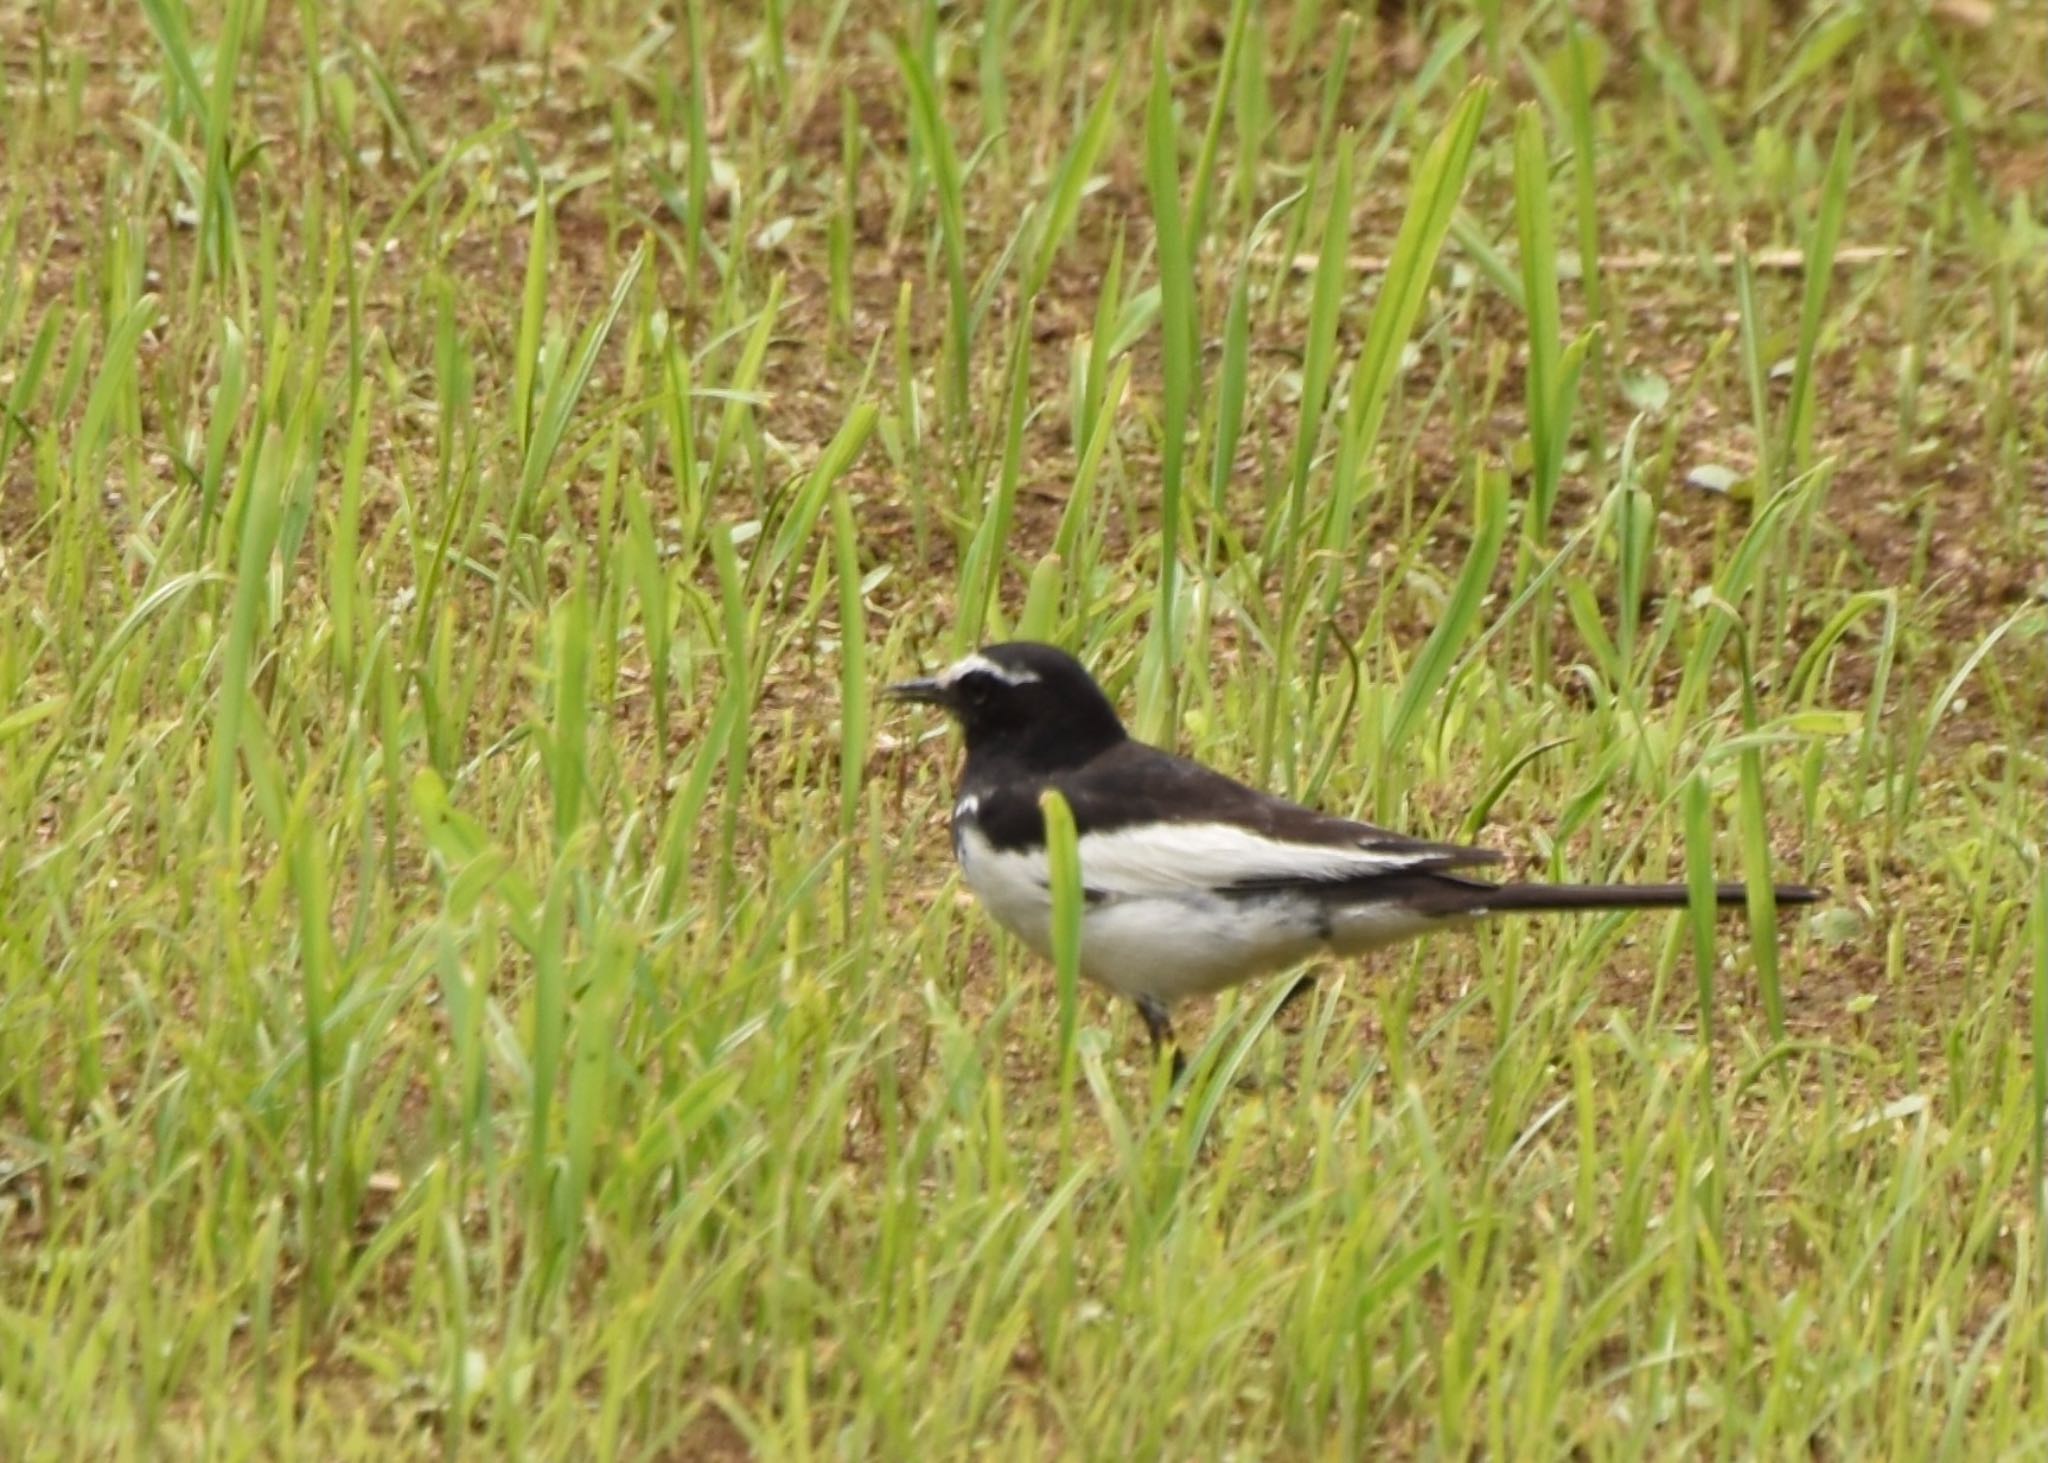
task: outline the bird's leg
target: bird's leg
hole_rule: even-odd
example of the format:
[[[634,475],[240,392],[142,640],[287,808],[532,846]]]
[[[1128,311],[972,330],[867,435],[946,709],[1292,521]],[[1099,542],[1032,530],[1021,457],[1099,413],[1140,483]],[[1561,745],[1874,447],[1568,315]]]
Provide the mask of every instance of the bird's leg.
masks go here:
[[[1185,1072],[1185,1058],[1175,1041],[1169,1015],[1164,1005],[1151,996],[1135,997],[1135,1004],[1147,1028],[1155,1055],[1163,1048],[1172,1054],[1172,1079],[1177,1083]]]

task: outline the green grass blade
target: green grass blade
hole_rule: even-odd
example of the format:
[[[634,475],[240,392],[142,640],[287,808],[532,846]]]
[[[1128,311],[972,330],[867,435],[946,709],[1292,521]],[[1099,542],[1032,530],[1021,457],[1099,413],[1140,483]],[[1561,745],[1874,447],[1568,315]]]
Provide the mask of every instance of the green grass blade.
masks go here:
[[[1062,1149],[1071,1150],[1073,1115],[1072,1095],[1076,1072],[1082,918],[1085,902],[1076,828],[1071,807],[1057,789],[1049,789],[1040,797],[1040,811],[1044,819],[1049,890],[1052,903],[1051,939],[1058,993],[1057,1064],[1060,1085]]]
[[[840,670],[840,835],[851,844],[861,807],[860,792],[869,744],[868,722],[870,691],[866,662],[867,623],[852,499],[847,491],[838,487],[831,494],[835,576],[838,589]]]
[[[1215,184],[1219,150],[1226,115],[1236,95],[1236,76],[1242,61],[1253,0],[1233,0],[1213,87],[1210,114],[1198,151],[1186,214],[1190,253],[1198,253],[1208,232],[1211,192]]]
[[[550,378],[525,445],[520,484],[520,499],[513,516],[513,532],[525,531],[538,507],[545,479],[568,435],[570,421],[589,384],[599,355],[633,291],[650,252],[644,242],[633,254],[613,289],[603,313],[588,325],[564,368]]]
[[[2033,1049],[2037,1054],[2048,1050],[2048,863],[2042,864],[2036,875],[2033,907],[2031,911],[2032,941],[2032,987],[2031,992]],[[2033,1188],[2036,1195],[2048,1195],[2048,1062],[2037,1058],[2032,1062],[2033,1162],[2032,1172]],[[2039,1258],[2048,1274],[2048,1229],[2044,1229]]]
[[[1559,394],[1563,344],[1556,264],[1556,241],[1549,195],[1550,171],[1540,110],[1526,103],[1518,112],[1514,143],[1515,206],[1529,350],[1525,389],[1534,469],[1527,527],[1536,544],[1544,544],[1556,497],[1565,436],[1571,427]]]
[[[1852,118],[1845,115],[1838,126],[1818,209],[1805,246],[1805,281],[1798,339],[1786,415],[1783,456],[1801,473],[1813,466],[1816,400],[1814,369],[1830,284],[1836,271],[1835,255],[1847,206],[1852,157]]]
[[[511,404],[513,442],[523,456],[530,456],[538,398],[540,360],[553,249],[553,205],[544,189],[536,198],[528,240],[526,266],[513,360],[514,370]]]
[[[1121,84],[1121,67],[1113,67],[1055,174],[1052,188],[1041,210],[1025,293],[1028,299],[1043,291],[1063,244],[1070,237],[1088,182],[1094,175],[1117,118],[1116,106]]]
[[[1328,551],[1350,554],[1352,524],[1362,495],[1366,456],[1376,442],[1391,400],[1402,354],[1426,300],[1438,256],[1470,166],[1491,87],[1484,82],[1471,85],[1465,92],[1415,170],[1406,211],[1375,304],[1366,340],[1351,380],[1323,544]]]
[[[966,263],[965,212],[961,168],[950,129],[940,109],[932,76],[921,54],[900,42],[896,48],[897,61],[910,95],[909,120],[913,137],[938,192],[940,233],[949,300],[947,317],[944,398],[950,430],[963,433],[969,424],[969,374],[971,346],[971,306]]]
[[[1000,613],[999,590],[1010,547],[1011,529],[1020,481],[1025,428],[1029,413],[1029,351],[1014,352],[1004,428],[1002,461],[993,493],[962,562],[958,613],[954,627],[954,643],[961,654],[988,639],[988,630]],[[1025,327],[1028,331],[1029,311],[1027,306]]]
[[[1183,466],[1199,359],[1199,323],[1193,257],[1182,204],[1178,138],[1162,32],[1154,31],[1152,81],[1146,110],[1145,181],[1152,208],[1161,292],[1161,348],[1164,391],[1161,415],[1161,446],[1159,560],[1148,655],[1153,672],[1147,683],[1147,708],[1140,721],[1145,733],[1158,738],[1174,723],[1179,646],[1174,621],[1178,596],[1178,561],[1185,494]]]
[[[253,694],[252,680],[263,626],[267,578],[277,535],[283,489],[280,433],[274,428],[267,433],[245,492],[245,505],[234,569],[234,595],[222,669],[214,747],[213,820],[216,835],[231,852],[238,846],[235,807],[239,786],[235,764],[243,751],[251,723],[262,714]]]
[[[551,726],[547,744],[548,775],[554,802],[554,833],[558,848],[566,845],[583,821],[587,784],[591,643],[588,600],[581,584],[577,584],[556,609],[552,624],[550,682],[552,695]]]
[[[1331,182],[1323,238],[1312,287],[1307,340],[1303,363],[1299,421],[1289,482],[1288,508],[1275,542],[1290,542],[1306,521],[1308,479],[1323,433],[1327,395],[1334,369],[1335,343],[1346,290],[1346,268],[1350,237],[1354,139],[1348,132],[1339,138]]]
[[[1716,119],[1711,101],[1679,53],[1659,39],[1646,44],[1644,55],[1662,81],[1664,96],[1680,111],[1703,155],[1724,202],[1733,205],[1741,201],[1737,164]]]
[[[1475,471],[1475,517],[1472,541],[1464,563],[1442,613],[1405,679],[1381,740],[1378,780],[1383,814],[1393,809],[1393,790],[1401,784],[1393,774],[1394,763],[1421,714],[1447,680],[1450,670],[1477,620],[1500,558],[1509,518],[1507,475],[1501,470],[1482,466]]]

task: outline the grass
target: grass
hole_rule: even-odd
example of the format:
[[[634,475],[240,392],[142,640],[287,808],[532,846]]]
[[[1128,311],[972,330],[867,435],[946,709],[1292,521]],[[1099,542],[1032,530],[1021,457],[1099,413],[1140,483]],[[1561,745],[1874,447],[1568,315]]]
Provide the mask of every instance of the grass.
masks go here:
[[[0,828],[0,1456],[47,1457],[2033,1456],[2048,1437],[2048,1232],[2042,1220],[2048,984],[2043,529],[2048,28],[2028,6],[1608,7],[1596,25],[1543,5],[1179,7],[550,4],[536,13],[382,0],[349,8],[151,0],[0,16]],[[955,753],[935,724],[875,703],[880,683],[1020,629],[1075,648],[1147,734],[1328,807],[1511,850],[1529,877],[1749,878],[1759,920],[1592,917],[1523,923],[1338,967],[1284,1014],[1280,979],[1184,1014],[1193,1079],[1173,1102],[1134,1017],[996,936],[958,887],[943,826]],[[1829,884],[1829,905],[1773,915],[1767,876]]]

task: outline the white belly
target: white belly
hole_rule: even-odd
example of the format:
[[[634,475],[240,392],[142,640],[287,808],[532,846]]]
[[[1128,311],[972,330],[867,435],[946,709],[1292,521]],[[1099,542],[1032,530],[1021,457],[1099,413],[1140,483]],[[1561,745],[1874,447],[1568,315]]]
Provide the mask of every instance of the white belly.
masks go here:
[[[1111,895],[1089,903],[1083,910],[1080,970],[1091,981],[1130,999],[1143,995],[1169,1005],[1185,997],[1214,993],[1253,976],[1293,965],[1325,948],[1351,954],[1412,937],[1445,922],[1404,909],[1371,903],[1335,909],[1301,895],[1222,896],[1195,889],[1182,892]],[[967,824],[959,831],[958,852],[965,880],[996,921],[1042,955],[1051,957],[1051,901],[1043,852],[1011,853],[996,851],[977,828]]]

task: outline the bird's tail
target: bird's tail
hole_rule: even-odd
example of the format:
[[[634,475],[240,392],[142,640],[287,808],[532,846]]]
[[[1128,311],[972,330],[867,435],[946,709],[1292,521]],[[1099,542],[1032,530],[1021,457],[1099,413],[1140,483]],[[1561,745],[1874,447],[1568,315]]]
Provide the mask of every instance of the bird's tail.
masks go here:
[[[1549,912],[1686,907],[1690,902],[1690,889],[1684,884],[1614,885],[1530,884],[1506,885],[1472,893],[1473,902],[1489,913],[1520,912]],[[1773,887],[1778,905],[1806,905],[1825,898],[1825,891],[1806,885],[1780,884]],[[1714,895],[1718,906],[1741,906],[1747,903],[1747,886],[1740,883],[1717,884]]]
[[[1682,909],[1690,903],[1689,888],[1681,884],[1635,885],[1517,884],[1497,885],[1455,874],[1431,872],[1378,877],[1363,891],[1348,889],[1333,895],[1326,913],[1328,943],[1340,954],[1356,954],[1389,945],[1449,924],[1458,925],[1500,914],[1645,909]],[[1790,884],[1773,886],[1779,905],[1808,905],[1825,897],[1824,890]],[[1748,898],[1745,884],[1733,883],[1716,885],[1716,902],[1723,907],[1741,907]]]

